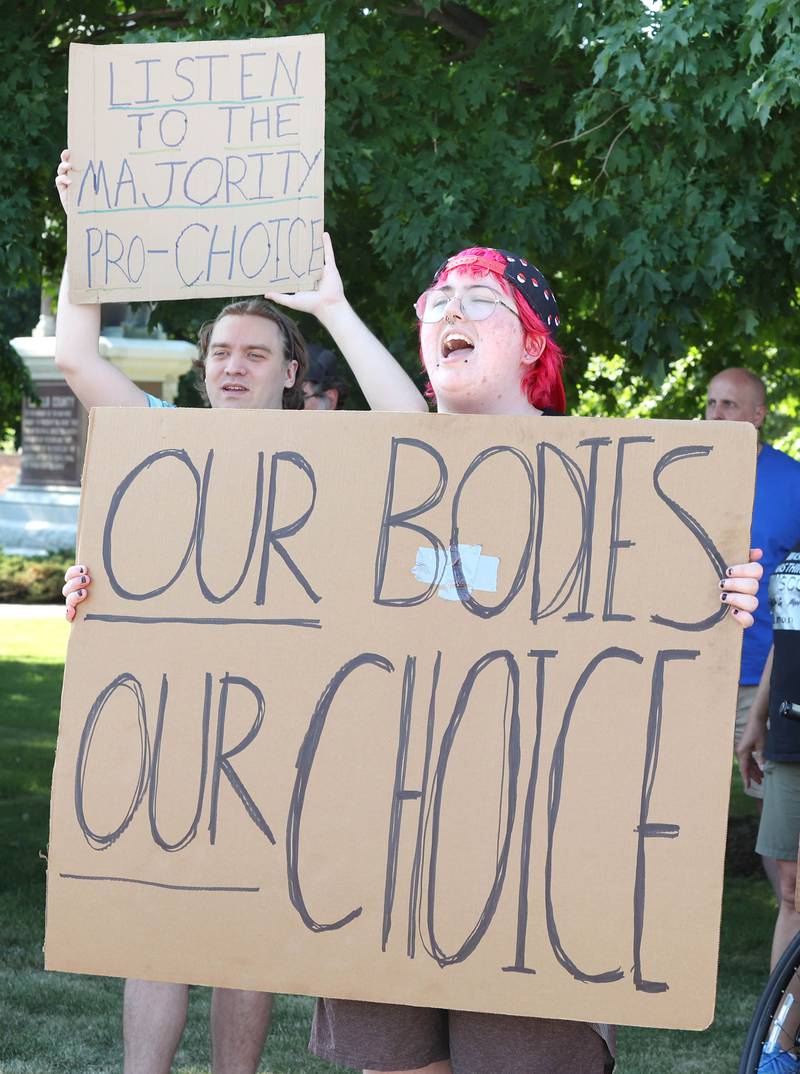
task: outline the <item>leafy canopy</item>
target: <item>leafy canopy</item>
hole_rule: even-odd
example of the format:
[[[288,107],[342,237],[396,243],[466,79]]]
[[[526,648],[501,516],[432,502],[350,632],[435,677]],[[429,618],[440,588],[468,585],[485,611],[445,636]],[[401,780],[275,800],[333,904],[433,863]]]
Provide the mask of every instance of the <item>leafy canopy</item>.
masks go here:
[[[65,140],[66,57],[69,42],[231,37],[324,32],[327,38],[326,218],[349,293],[363,317],[411,370],[418,368],[412,303],[444,255],[476,242],[516,250],[532,258],[553,282],[566,320],[561,340],[570,357],[568,376],[571,402],[585,412],[695,416],[708,374],[725,365],[747,364],[785,395],[791,412],[798,350],[798,176],[800,160],[800,7],[791,0],[588,0],[454,2],[425,0],[369,6],[351,0],[174,2],[46,2],[36,12],[18,10],[5,16],[16,54],[0,76],[0,107],[5,165],[0,178],[0,283],[8,291],[44,277],[55,282],[63,249],[63,224],[51,184],[58,153]],[[211,307],[174,302],[160,308],[156,316],[173,332],[190,333]]]

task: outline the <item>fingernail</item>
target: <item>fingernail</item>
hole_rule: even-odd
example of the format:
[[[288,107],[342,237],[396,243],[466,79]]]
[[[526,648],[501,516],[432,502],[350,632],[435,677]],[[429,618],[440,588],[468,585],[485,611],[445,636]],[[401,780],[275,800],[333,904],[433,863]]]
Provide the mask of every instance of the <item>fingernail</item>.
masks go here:
[[[87,579],[85,575],[81,575],[81,580],[82,584],[86,584]]]
[[[728,594],[726,592],[722,592],[720,596],[721,601],[726,601],[727,599]]]
[[[722,580],[719,583],[719,587],[720,589],[724,589],[725,587],[725,582],[726,581]]]
[[[84,566],[79,566],[78,568],[81,573],[83,574],[87,572],[87,568]]]
[[[739,609],[734,608],[732,609],[732,613],[734,616],[738,616],[739,614]]]
[[[726,570],[726,573],[728,577],[732,576],[732,568],[728,567]]]
[[[78,590],[77,595],[79,596],[83,596],[84,594],[84,590],[80,589],[82,590]]]

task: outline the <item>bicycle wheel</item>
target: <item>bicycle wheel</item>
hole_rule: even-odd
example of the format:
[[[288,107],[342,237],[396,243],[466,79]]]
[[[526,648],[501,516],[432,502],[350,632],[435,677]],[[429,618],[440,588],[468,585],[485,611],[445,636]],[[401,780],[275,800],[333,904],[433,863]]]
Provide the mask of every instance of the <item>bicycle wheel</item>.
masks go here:
[[[787,1005],[786,997],[794,994],[800,1004],[800,932],[790,944],[771,974],[762,993],[751,1022],[745,1042],[739,1067],[738,1074],[756,1074],[765,1043],[780,1030],[779,1020]]]

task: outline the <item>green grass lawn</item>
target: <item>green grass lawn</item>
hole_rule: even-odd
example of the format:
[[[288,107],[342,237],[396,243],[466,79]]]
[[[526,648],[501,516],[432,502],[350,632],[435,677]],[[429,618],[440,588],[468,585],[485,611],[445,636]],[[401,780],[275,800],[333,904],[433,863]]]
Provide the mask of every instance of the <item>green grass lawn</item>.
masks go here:
[[[121,1070],[121,981],[42,971],[45,860],[49,787],[56,735],[63,659],[69,627],[61,620],[0,620],[0,696],[5,700],[0,714],[0,845],[3,849],[0,876],[0,1074],[96,1074]],[[619,1036],[618,1074],[725,1074],[736,1070],[740,1048],[758,995],[765,980],[774,909],[766,881],[758,876],[726,879],[717,1006],[713,1027],[702,1033],[621,1028]],[[280,996],[261,1069],[279,1074],[319,1074],[339,1070],[310,1056],[306,1049],[311,1000]],[[208,1072],[208,989],[193,989],[188,1028],[174,1068],[176,1074]],[[752,801],[741,794],[734,780],[731,811],[739,817],[755,811]]]

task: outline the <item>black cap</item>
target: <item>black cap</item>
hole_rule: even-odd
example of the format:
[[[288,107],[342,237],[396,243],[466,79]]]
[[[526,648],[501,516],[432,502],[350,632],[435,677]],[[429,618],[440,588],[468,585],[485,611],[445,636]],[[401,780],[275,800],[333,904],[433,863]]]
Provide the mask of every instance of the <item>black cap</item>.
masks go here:
[[[485,248],[492,249],[503,257],[506,263],[503,276],[525,299],[538,316],[550,335],[554,336],[561,322],[558,308],[555,297],[547,280],[538,268],[520,255],[495,248]],[[434,276],[434,284],[445,270],[450,270],[465,265],[478,265],[492,272],[497,272],[497,267],[477,252],[477,248],[472,248],[463,251],[447,259],[437,270]]]
[[[318,343],[310,343],[307,348],[309,357],[308,368],[305,379],[313,383],[322,384],[337,376],[337,356],[332,350],[324,348]]]

